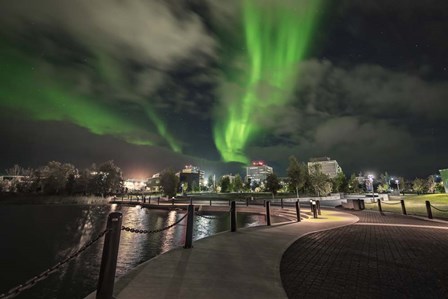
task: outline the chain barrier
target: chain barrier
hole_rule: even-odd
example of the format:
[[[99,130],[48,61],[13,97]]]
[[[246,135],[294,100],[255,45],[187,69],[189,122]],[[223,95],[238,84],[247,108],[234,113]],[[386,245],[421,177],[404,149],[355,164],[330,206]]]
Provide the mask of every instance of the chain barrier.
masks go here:
[[[22,284],[15,287],[11,289],[7,292],[0,295],[0,299],[9,299],[15,297],[25,290],[30,288],[39,282],[49,277],[49,275],[59,270],[63,266],[78,256],[87,249],[95,243],[109,231],[106,229],[96,237],[82,246],[79,250],[72,254],[62,261],[58,263],[52,267],[37,275]]]
[[[187,217],[188,213],[186,213],[186,214],[174,223],[166,227],[160,229],[152,230],[141,230],[124,226],[122,226],[121,230],[127,231],[132,233],[145,234],[151,234],[161,232],[169,229],[180,223],[181,221]]]
[[[390,205],[394,205],[401,204],[401,202],[387,203],[389,202],[382,201],[382,204]]]
[[[440,209],[436,207],[431,204],[430,205],[431,207],[438,211],[443,212],[448,212],[448,210],[446,210]]]

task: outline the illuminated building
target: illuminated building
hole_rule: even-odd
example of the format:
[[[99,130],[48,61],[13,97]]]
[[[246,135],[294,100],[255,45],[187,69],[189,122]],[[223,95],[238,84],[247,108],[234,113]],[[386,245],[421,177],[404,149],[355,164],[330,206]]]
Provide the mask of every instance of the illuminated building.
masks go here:
[[[266,179],[268,174],[272,174],[273,172],[273,168],[267,165],[262,161],[253,161],[251,165],[251,166],[246,167],[246,181],[250,181],[252,183],[254,182],[259,183],[264,182]]]
[[[320,169],[321,172],[327,175],[331,178],[333,178],[337,176],[337,174],[342,172],[342,168],[341,168],[336,160],[332,160],[328,157],[321,157],[317,158],[311,158],[309,162],[308,163],[308,172],[311,173],[314,171],[316,165],[319,165]]]
[[[184,169],[183,169],[178,173],[180,185],[181,187],[183,183],[187,183],[188,187],[186,191],[195,191],[200,190],[200,186],[204,186],[205,183],[204,178],[204,171],[199,169],[199,167],[190,165],[186,165]]]
[[[126,190],[132,191],[136,190],[141,191],[145,190],[147,185],[146,186],[147,179],[128,179],[124,181],[123,186],[128,189]]]
[[[146,184],[147,185],[147,189],[151,192],[161,192],[160,175],[160,173],[156,173],[150,178],[148,180]]]

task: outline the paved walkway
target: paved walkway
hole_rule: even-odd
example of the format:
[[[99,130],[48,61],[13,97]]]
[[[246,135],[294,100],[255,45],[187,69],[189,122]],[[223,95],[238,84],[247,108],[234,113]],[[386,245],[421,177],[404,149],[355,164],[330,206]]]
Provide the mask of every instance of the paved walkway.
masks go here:
[[[282,224],[270,227],[259,227],[243,229],[233,233],[227,232],[197,241],[192,249],[176,249],[159,256],[144,263],[123,277],[116,283],[114,295],[117,298],[128,298],[132,299],[147,298],[246,298],[286,298],[286,294],[282,285],[279,268],[282,256],[285,251],[297,238],[311,232],[335,228],[355,223],[359,219],[354,215],[348,214],[341,211],[330,210],[323,211],[320,219],[305,219],[299,223]],[[95,298],[93,293],[87,298]]]
[[[351,212],[361,220],[356,224],[337,229],[310,234],[296,241],[285,253],[282,259],[280,268],[283,285],[289,298],[448,298],[448,225],[394,214],[363,211],[364,212]]]

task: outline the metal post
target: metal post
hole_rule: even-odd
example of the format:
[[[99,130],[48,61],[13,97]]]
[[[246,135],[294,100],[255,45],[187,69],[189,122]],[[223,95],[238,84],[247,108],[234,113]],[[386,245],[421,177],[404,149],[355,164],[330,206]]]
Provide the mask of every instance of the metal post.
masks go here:
[[[381,204],[381,200],[379,199],[378,199],[378,208],[380,213],[384,213],[383,212]]]
[[[246,205],[248,208],[249,204],[249,200],[250,199],[246,198]]]
[[[431,207],[431,205],[429,201],[426,201],[426,205],[427,213],[429,219],[433,219]]]
[[[186,232],[185,243],[184,248],[189,249],[187,248],[192,248],[193,236],[194,216],[194,206],[190,204],[188,207],[187,225]]]
[[[265,201],[266,211],[266,222],[267,226],[270,226],[271,225],[270,210],[270,201]]]
[[[210,197],[209,203],[211,207],[212,205],[212,199]]]
[[[297,222],[301,222],[300,209],[300,204],[298,200],[295,203],[297,218]]]
[[[113,294],[115,276],[118,253],[120,240],[122,221],[122,214],[119,212],[113,212],[109,214],[107,224],[107,229],[110,231],[106,234],[103,248],[102,257],[99,277],[96,296],[96,299],[111,299]]]
[[[236,223],[236,203],[237,202],[233,201],[231,203],[230,215],[231,214],[230,220],[231,232],[235,232],[237,230]]]
[[[402,210],[403,215],[407,215],[405,204],[404,200],[400,200],[401,204]]]
[[[311,207],[313,215],[313,218],[316,219],[318,218],[317,208],[316,205],[316,201],[312,201],[311,203]]]
[[[316,206],[318,215],[321,215],[320,200],[317,200],[316,202]]]
[[[281,207],[283,210],[284,207],[283,198],[281,198]]]
[[[160,205],[160,195],[157,199],[157,204]]]
[[[174,206],[174,196],[172,199],[172,206]]]

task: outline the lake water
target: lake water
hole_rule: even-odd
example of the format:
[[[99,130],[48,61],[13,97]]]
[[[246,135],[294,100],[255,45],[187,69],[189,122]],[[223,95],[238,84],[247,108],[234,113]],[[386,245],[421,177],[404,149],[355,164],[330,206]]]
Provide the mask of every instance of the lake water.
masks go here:
[[[105,229],[108,214],[113,211],[123,212],[123,226],[149,230],[162,228],[173,223],[184,215],[186,211],[153,210],[113,205],[88,206],[82,205],[1,205],[0,210],[0,294],[40,273],[64,259]],[[60,270],[30,289],[25,291],[15,298],[61,298],[65,299],[82,298],[96,289],[104,237],[79,256],[66,265]],[[184,244],[186,226],[184,221],[171,229],[155,234],[148,235],[136,234],[122,231],[117,268],[117,276],[121,276],[139,264],[157,255]],[[195,216],[194,240],[200,239],[229,229],[229,216],[211,220]],[[264,216],[238,213],[238,228],[265,224]]]

